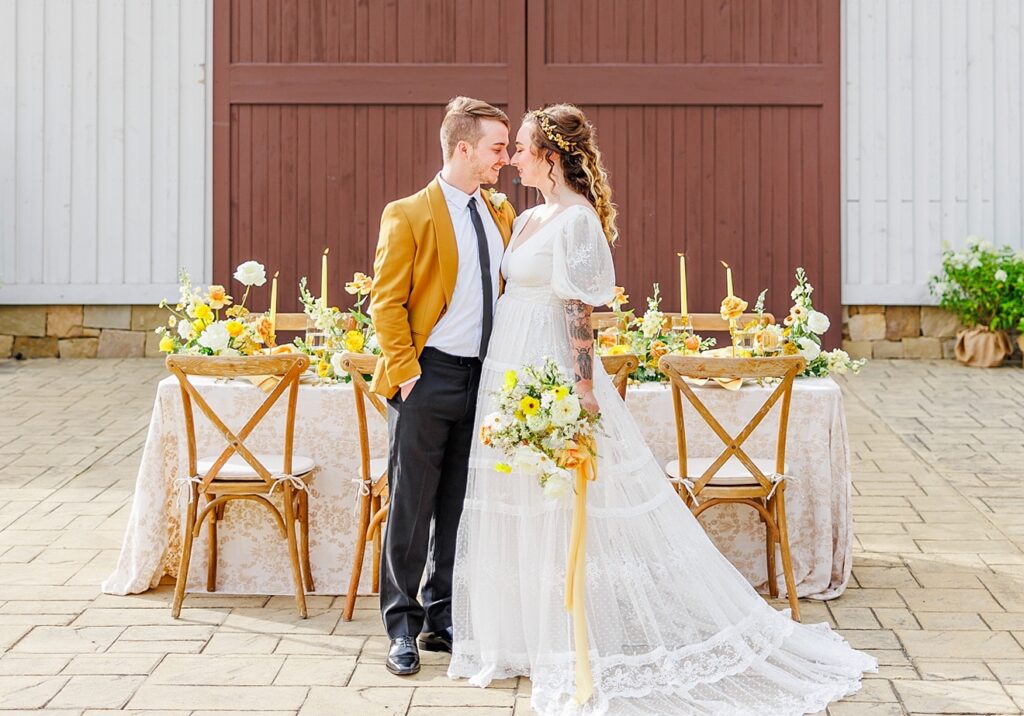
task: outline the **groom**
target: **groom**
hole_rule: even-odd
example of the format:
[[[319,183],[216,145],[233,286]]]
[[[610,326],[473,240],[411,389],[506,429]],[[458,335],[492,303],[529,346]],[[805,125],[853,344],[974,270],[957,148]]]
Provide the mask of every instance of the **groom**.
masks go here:
[[[499,267],[515,213],[502,194],[481,191],[480,184],[495,184],[500,169],[508,163],[509,121],[504,112],[480,100],[458,96],[449,103],[439,134],[445,163],[436,178],[416,194],[391,203],[384,208],[374,266],[373,321],[382,352],[373,383],[374,391],[388,398],[389,447],[388,468],[390,499],[380,570],[380,598],[382,617],[391,641],[386,666],[393,674],[408,675],[419,671],[418,639],[425,650],[452,651],[452,578],[457,532],[464,499],[481,367],[490,336],[494,305],[500,290]],[[426,578],[422,589],[423,605],[417,598],[426,565]]]

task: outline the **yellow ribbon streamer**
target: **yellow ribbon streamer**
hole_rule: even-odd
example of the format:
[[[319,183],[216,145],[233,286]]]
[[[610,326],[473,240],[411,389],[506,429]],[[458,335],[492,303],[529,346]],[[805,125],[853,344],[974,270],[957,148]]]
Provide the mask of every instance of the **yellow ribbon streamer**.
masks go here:
[[[589,648],[587,624],[585,608],[585,568],[586,520],[586,493],[588,481],[596,479],[596,466],[592,457],[588,454],[576,465],[575,499],[567,566],[565,596],[565,608],[572,614],[576,659],[575,667],[576,685],[575,702],[581,705],[585,703],[591,698],[593,691],[592,676],[589,659]]]

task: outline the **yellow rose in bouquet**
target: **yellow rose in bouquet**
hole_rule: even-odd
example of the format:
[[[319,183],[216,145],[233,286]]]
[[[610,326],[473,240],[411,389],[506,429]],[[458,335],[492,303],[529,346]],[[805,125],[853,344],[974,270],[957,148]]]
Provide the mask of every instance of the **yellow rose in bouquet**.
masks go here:
[[[735,320],[741,317],[746,310],[748,306],[747,302],[736,296],[728,296],[721,302],[720,313],[721,317],[725,320]]]

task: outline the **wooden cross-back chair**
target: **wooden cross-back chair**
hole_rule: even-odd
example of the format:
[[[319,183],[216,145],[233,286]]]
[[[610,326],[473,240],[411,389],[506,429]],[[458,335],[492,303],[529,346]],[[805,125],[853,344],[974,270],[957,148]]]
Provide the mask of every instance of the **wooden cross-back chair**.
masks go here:
[[[793,618],[799,620],[800,616],[791,558],[785,508],[786,442],[794,378],[805,370],[806,362],[801,356],[767,358],[712,358],[668,355],[661,358],[660,367],[670,380],[677,432],[678,458],[664,468],[695,516],[718,504],[745,504],[755,509],[766,526],[766,556],[770,596],[778,597],[775,563],[775,545],[779,546],[788,598]],[[700,399],[684,378],[711,378],[780,379],[765,401],[738,433],[731,435]],[[681,396],[685,396],[696,412],[726,447],[714,458],[688,456],[684,415]],[[773,408],[781,400],[775,459],[752,458],[742,446]]]
[[[379,592],[379,579],[382,524],[388,514],[388,494],[387,458],[371,458],[366,402],[370,404],[386,422],[387,410],[382,398],[371,391],[369,385],[363,376],[374,374],[379,358],[374,355],[347,352],[342,355],[342,367],[350,376],[352,380],[357,422],[360,458],[359,522],[357,528],[354,560],[342,618],[347,621],[352,620],[367,542],[372,540],[372,591]]]
[[[692,331],[697,333],[714,332],[729,332],[729,322],[716,313],[689,313],[689,317]],[[602,330],[608,328],[622,328],[622,319],[610,310],[591,313],[591,323],[594,330]],[[665,329],[680,325],[682,313],[665,313]],[[738,326],[742,326],[751,321],[759,319],[756,313],[744,313],[737,321]],[[764,317],[770,324],[775,322],[774,315],[765,312]]]
[[[600,356],[601,361],[605,370],[611,378],[613,384],[624,401],[626,397],[626,391],[628,383],[628,376],[639,366],[638,358],[632,354],[620,354],[618,355],[604,355]]]
[[[207,591],[215,591],[217,566],[217,522],[223,518],[227,503],[233,500],[253,501],[267,509],[287,544],[291,563],[297,609],[302,619],[307,617],[305,590],[314,591],[309,555],[309,509],[305,478],[316,468],[312,458],[293,454],[294,428],[299,379],[309,365],[309,357],[299,354],[281,354],[268,356],[224,357],[171,355],[166,358],[166,366],[179,382],[185,419],[189,474],[178,483],[190,491],[181,558],[172,607],[172,617],[179,617],[187,581],[193,541],[199,535],[203,522],[207,521],[209,537]],[[281,379],[241,429],[234,431],[215,412],[189,379],[193,376],[244,377],[258,375],[276,375]],[[275,404],[287,393],[283,453],[254,453],[244,443]],[[225,440],[226,445],[219,455],[197,456],[193,403]],[[270,498],[279,486],[283,497],[283,515]],[[205,497],[206,505],[199,511],[199,496]],[[296,521],[301,526],[297,534]]]

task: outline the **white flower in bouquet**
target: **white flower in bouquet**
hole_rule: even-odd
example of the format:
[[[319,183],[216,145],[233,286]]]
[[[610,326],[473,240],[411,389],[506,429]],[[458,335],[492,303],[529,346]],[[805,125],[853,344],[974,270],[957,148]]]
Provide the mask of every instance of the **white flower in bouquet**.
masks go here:
[[[365,344],[365,350],[370,353],[377,353],[380,347],[377,337],[375,332],[371,332],[367,338]]]
[[[818,343],[811,338],[807,337],[802,337],[797,339],[797,346],[801,355],[809,362],[812,361],[820,355],[821,349]]]
[[[576,421],[579,417],[581,408],[579,400],[575,394],[571,394],[553,404],[550,410],[552,423],[557,426],[562,427],[570,425]]]
[[[1008,277],[1007,273],[1004,269],[999,269],[995,272],[994,277],[996,282],[1006,282]]]
[[[184,342],[188,342],[192,340],[194,336],[194,330],[191,323],[183,320],[177,324],[177,332],[179,336]]]
[[[553,498],[559,498],[567,494],[572,490],[573,480],[572,474],[568,471],[564,469],[559,469],[554,472],[546,476],[543,480],[543,492],[546,497]]]
[[[541,408],[545,410],[549,409],[556,400],[555,392],[549,391],[545,391],[541,397]]]
[[[807,320],[808,328],[814,333],[820,335],[825,333],[830,328],[830,321],[827,315],[815,310],[811,310],[808,315]]]
[[[236,269],[233,277],[246,287],[257,286],[263,286],[266,282],[266,274],[265,267],[261,264],[255,261],[250,260],[242,263]]]
[[[224,322],[219,321],[208,325],[199,338],[199,344],[218,353],[227,348],[230,340],[230,335]]]
[[[512,465],[514,470],[529,475],[539,475],[544,472],[547,467],[551,465],[550,459],[540,451],[528,446],[522,446],[517,448],[512,458]]]
[[[539,412],[527,417],[526,422],[529,429],[537,433],[544,432],[551,425],[548,417],[541,412]]]
[[[242,354],[236,349],[229,346],[220,351],[220,356],[225,357],[238,357]]]
[[[342,358],[343,354],[339,352],[335,352],[331,354],[330,363],[335,375],[338,376],[344,375],[345,371],[342,364],[343,362]]]

